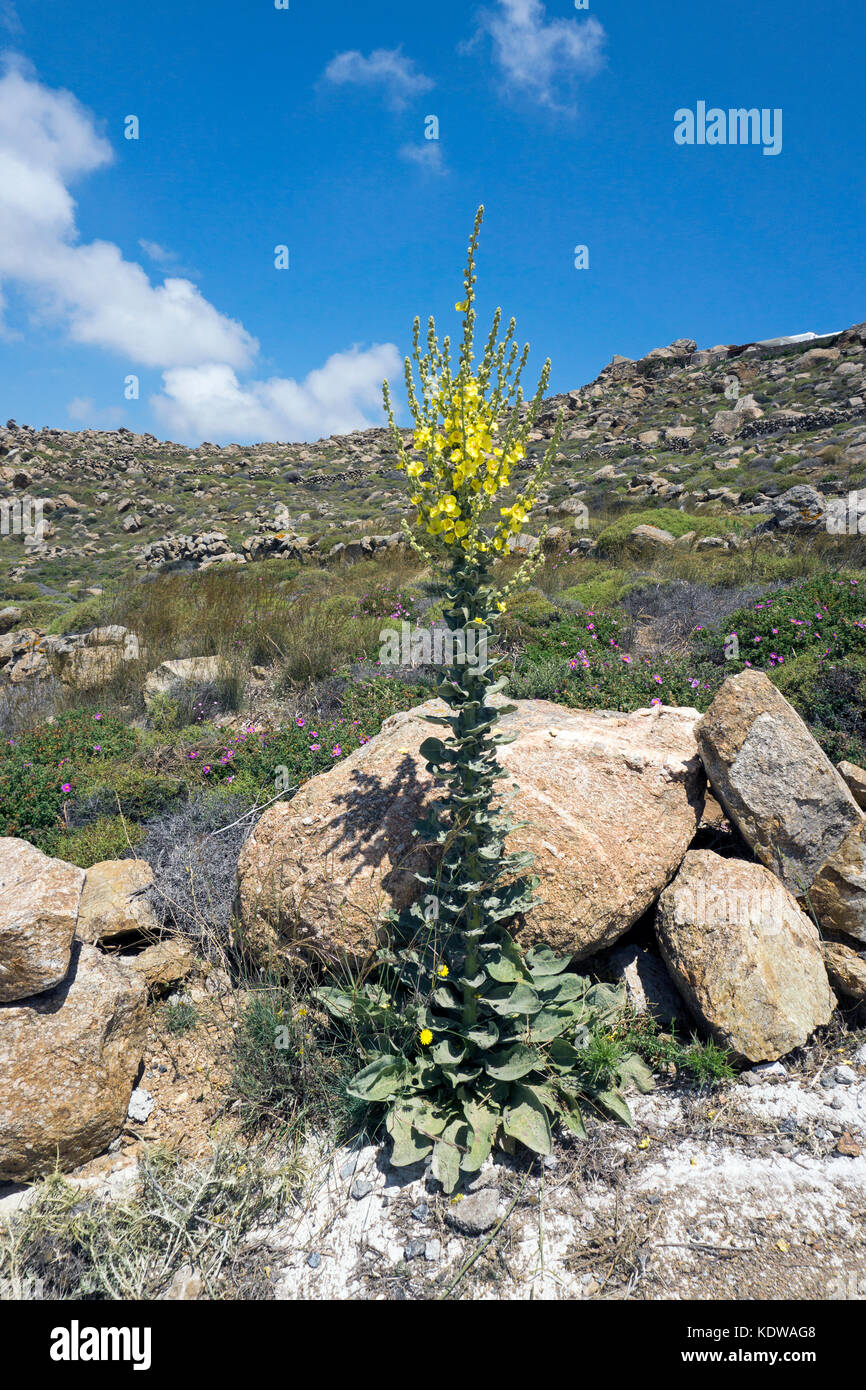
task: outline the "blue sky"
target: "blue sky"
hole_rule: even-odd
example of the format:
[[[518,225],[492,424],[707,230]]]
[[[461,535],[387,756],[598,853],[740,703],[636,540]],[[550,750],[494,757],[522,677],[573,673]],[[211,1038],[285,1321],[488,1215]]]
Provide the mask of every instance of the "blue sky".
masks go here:
[[[466,241],[476,205],[486,204],[478,283],[481,323],[498,303],[533,345],[532,366],[553,359],[553,391],[590,381],[615,352],[635,356],[684,335],[705,345],[845,327],[866,317],[863,55],[866,17],[862,1],[730,0],[724,5],[593,0],[581,11],[569,0],[440,1],[428,6],[291,0],[287,11],[266,0],[149,0],[145,6],[0,0],[0,296],[0,413],[30,424],[143,430],[185,441],[313,438],[381,420],[378,386],[384,373],[398,378],[414,315],[431,313],[453,333]],[[676,145],[674,113],[698,104],[783,110],[783,150],[767,157],[758,145]],[[589,270],[574,269],[574,246],[589,246]],[[274,268],[275,246],[289,247],[290,269]],[[425,140],[425,117],[438,117],[439,141]],[[139,117],[139,139],[123,138],[128,115]],[[139,399],[125,399],[125,380],[139,377]]]

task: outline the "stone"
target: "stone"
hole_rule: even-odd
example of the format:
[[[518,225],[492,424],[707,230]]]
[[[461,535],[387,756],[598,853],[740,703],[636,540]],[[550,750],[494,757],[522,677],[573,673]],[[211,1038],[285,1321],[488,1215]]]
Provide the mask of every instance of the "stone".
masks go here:
[[[101,861],[87,870],[79,909],[77,933],[80,939],[91,944],[111,942],[133,934],[154,941],[159,933],[159,922],[148,892],[154,882],[153,872],[147,861],[136,859]]]
[[[24,621],[24,613],[20,608],[13,606],[5,606],[0,611],[0,634],[6,634],[11,629]]]
[[[165,1300],[192,1301],[200,1298],[204,1290],[205,1286],[201,1276],[189,1264],[184,1264],[175,1273],[168,1288],[163,1296]]]
[[[842,761],[836,767],[858,805],[862,810],[866,810],[866,769],[861,768],[847,761]]]
[[[854,828],[821,868],[808,890],[808,902],[824,929],[842,932],[866,943],[866,817]]]
[[[155,1109],[155,1102],[151,1094],[145,1089],[138,1087],[132,1091],[129,1102],[127,1116],[129,1120],[138,1123],[145,1123]]]
[[[146,948],[136,955],[118,957],[126,969],[141,978],[150,994],[158,993],[186,979],[197,967],[197,959],[190,944],[178,937],[170,937]]]
[[[53,988],[63,980],[69,968],[84,878],[84,870],[46,855],[26,840],[3,836],[0,840],[0,1003],[28,998]]]
[[[224,677],[225,667],[220,656],[200,656],[162,662],[157,668],[146,676],[144,684],[145,703],[160,695],[177,695],[185,686],[214,684]]]
[[[790,489],[771,501],[771,505],[775,526],[784,531],[812,531],[824,526],[826,515],[826,503],[822,494],[809,485],[801,484]]]
[[[493,1188],[485,1188],[467,1196],[450,1206],[445,1219],[452,1228],[465,1235],[475,1236],[483,1234],[495,1225],[499,1214],[499,1192]]]
[[[122,967],[94,947],[76,942],[66,979],[54,989],[19,1002],[0,1005],[0,1181],[26,1181],[59,1167],[66,1172],[103,1152],[122,1129],[143,1051],[146,1025],[144,984],[129,977]]]
[[[526,920],[512,925],[525,945],[541,942],[581,957],[612,944],[648,909],[675,872],[692,839],[703,810],[704,781],[693,733],[697,711],[662,707],[625,714],[571,710],[543,701],[520,701],[499,727],[517,738],[499,747],[502,795],[519,788],[507,809],[512,820],[526,823],[509,837],[508,850],[533,852],[540,901]],[[247,945],[259,958],[366,956],[378,943],[383,909],[403,909],[423,891],[414,873],[433,868],[429,853],[411,837],[416,821],[441,792],[428,773],[418,746],[437,729],[422,716],[445,710],[439,701],[388,718],[381,733],[329,770],[303,785],[291,802],[278,802],[265,810],[239,858],[237,907]]]
[[[792,706],[761,671],[748,670],[727,679],[696,728],[698,747],[713,791],[756,855],[778,875],[788,889],[798,896],[809,890],[823,867],[862,820],[862,814],[847,787]]]
[[[631,548],[648,551],[667,549],[675,544],[675,537],[667,530],[646,524],[642,524],[634,528],[629,534],[628,541]]]
[[[688,852],[673,883],[660,896],[655,927],[662,955],[678,987],[697,1018],[716,1041],[750,1063],[774,1061],[806,1042],[816,1028],[829,1022],[836,1002],[829,985],[817,930],[782,883],[763,865],[722,857],[707,849]]]
[[[826,970],[836,992],[859,1001],[866,1000],[866,959],[848,946],[837,942],[823,941],[822,946]]]
[[[638,1015],[648,1014],[661,1024],[668,1025],[682,1018],[685,1012],[682,1001],[663,962],[657,957],[633,944],[614,948],[607,960],[607,971],[612,982],[625,984],[627,1002]]]

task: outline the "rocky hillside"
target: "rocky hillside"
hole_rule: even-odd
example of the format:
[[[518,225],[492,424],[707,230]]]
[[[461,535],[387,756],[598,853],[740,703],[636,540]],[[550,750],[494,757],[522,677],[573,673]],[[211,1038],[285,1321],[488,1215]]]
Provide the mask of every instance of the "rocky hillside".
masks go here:
[[[347,560],[396,543],[406,503],[387,430],[374,429],[306,444],[215,445],[206,442],[196,449],[123,430],[110,432],[37,429],[10,420],[0,432],[0,481],[11,495],[45,498],[46,531],[41,545],[26,536],[2,535],[0,558],[9,598],[21,582],[36,582],[44,596],[100,588],[124,573],[180,563],[197,567],[284,553],[343,554]],[[773,501],[797,485],[810,486],[824,497],[843,497],[866,481],[866,323],[822,339],[697,348],[695,341],[683,338],[636,361],[617,356],[589,386],[548,399],[531,441],[540,452],[549,438],[559,409],[565,412],[564,437],[537,520],[563,532],[597,526],[630,502],[738,517],[748,524],[773,511]]]

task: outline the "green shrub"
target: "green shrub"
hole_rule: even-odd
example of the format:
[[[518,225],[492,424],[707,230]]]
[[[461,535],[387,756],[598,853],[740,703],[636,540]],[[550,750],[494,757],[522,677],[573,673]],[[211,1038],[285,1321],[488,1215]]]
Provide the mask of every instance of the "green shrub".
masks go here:
[[[85,869],[98,862],[125,857],[130,847],[139,843],[145,833],[143,827],[131,821],[126,821],[120,816],[101,816],[90,823],[70,832],[59,834],[52,851],[56,857]]]
[[[628,512],[619,517],[602,531],[596,544],[601,553],[612,553],[625,545],[632,530],[638,525],[650,525],[667,531],[676,538],[693,531],[702,536],[742,531],[742,523],[736,518],[725,515],[695,515],[672,508],[660,507]]]

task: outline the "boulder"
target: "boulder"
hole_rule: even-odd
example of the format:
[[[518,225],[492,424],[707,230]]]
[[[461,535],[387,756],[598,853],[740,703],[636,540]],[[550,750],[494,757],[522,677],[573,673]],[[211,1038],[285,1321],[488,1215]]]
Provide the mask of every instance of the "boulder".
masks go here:
[[[662,960],[636,945],[621,945],[612,950],[606,963],[606,972],[612,983],[625,984],[627,1004],[639,1015],[648,1014],[658,1022],[667,1026],[682,1018],[687,1012],[682,1000]]]
[[[822,494],[809,485],[801,484],[793,487],[771,501],[774,524],[782,531],[813,531],[824,526],[826,514],[826,503]]]
[[[866,942],[866,819],[861,819],[835,852],[824,864],[808,890],[808,903],[820,922],[823,929],[837,931]]]
[[[670,531],[647,524],[640,524],[630,532],[628,541],[631,548],[649,552],[667,549],[675,544],[675,539]]]
[[[826,970],[833,986],[837,992],[857,1001],[866,1001],[866,955],[859,954],[842,943],[825,941],[822,946]]]
[[[847,761],[842,761],[837,766],[837,770],[860,808],[866,811],[866,770]]]
[[[848,788],[793,708],[762,671],[748,670],[727,679],[696,729],[699,751],[714,792],[756,855],[776,872],[790,891],[800,897],[811,887],[823,867],[862,820],[862,814]]]
[[[144,694],[146,703],[159,695],[177,695],[185,686],[213,684],[225,676],[225,667],[221,658],[215,655],[164,661],[147,675],[144,684]]]
[[[77,867],[49,857],[25,840],[3,836],[0,840],[0,1003],[22,999],[51,989],[62,981],[68,971],[85,873]]]
[[[53,990],[18,1002],[0,1005],[0,1181],[26,1181],[55,1169],[72,1169],[104,1151],[122,1128],[143,1049],[146,1024],[144,984],[94,947],[75,942],[70,969],[64,981]]]
[[[135,859],[101,861],[87,870],[79,908],[77,936],[88,944],[102,944],[133,934],[154,940],[159,932],[159,923],[148,893],[154,882],[153,872],[147,861]]]
[[[131,973],[138,976],[144,983],[149,993],[158,993],[181,982],[197,969],[197,960],[191,945],[180,937],[170,937],[148,947],[136,955],[118,957],[119,962]]]
[[[500,784],[502,794],[518,789],[507,810],[511,819],[528,823],[510,835],[508,849],[533,852],[541,902],[515,930],[524,943],[543,942],[580,958],[613,943],[646,911],[676,871],[701,819],[705,784],[692,731],[699,716],[695,710],[660,707],[626,714],[569,710],[545,701],[520,701],[500,726],[517,737],[498,751],[506,776]],[[444,712],[445,706],[434,700],[416,710],[392,715],[378,735],[327,772],[306,783],[292,800],[268,807],[240,854],[237,909],[248,946],[261,955],[365,956],[376,946],[382,910],[403,908],[422,891],[414,873],[432,867],[426,850],[411,839],[414,824],[439,791],[427,772],[418,746],[436,730],[423,715]]]
[[[675,982],[695,1015],[717,1042],[749,1062],[773,1061],[805,1043],[816,1028],[828,1023],[836,1003],[828,982],[818,931],[782,883],[763,865],[723,858],[707,849],[688,852],[673,883],[660,896],[655,927],[662,955]]]

